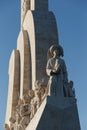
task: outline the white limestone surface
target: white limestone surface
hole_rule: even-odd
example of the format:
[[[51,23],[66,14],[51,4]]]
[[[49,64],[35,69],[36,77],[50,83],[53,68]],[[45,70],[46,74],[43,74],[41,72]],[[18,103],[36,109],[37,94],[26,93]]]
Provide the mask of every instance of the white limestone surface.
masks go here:
[[[6,116],[5,123],[10,124],[9,119],[11,117],[13,117],[15,120],[16,116],[15,118],[16,114],[15,116],[16,106],[18,102],[19,96],[19,95],[20,77],[19,76],[20,70],[19,55],[19,51],[17,50],[15,51],[14,49],[13,52],[12,52],[9,64],[9,80],[8,93],[7,108],[6,112]]]
[[[20,56],[20,96],[21,100],[23,96],[29,89],[30,91],[31,85],[31,57],[30,46],[28,36],[27,31],[21,30],[17,41],[17,49],[19,50]]]

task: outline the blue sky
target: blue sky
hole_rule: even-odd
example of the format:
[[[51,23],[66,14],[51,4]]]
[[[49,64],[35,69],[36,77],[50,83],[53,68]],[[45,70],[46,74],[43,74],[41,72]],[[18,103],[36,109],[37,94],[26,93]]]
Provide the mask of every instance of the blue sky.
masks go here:
[[[59,35],[59,40],[64,49],[64,54],[65,54],[64,58],[66,62],[67,66],[69,80],[70,79],[74,81],[74,85],[76,92],[77,102],[78,106],[79,118],[80,118],[81,130],[87,130],[87,100],[86,102],[87,94],[87,67],[86,69],[87,63],[87,0],[49,0],[49,10],[53,11],[56,17]],[[3,130],[3,126],[5,117],[6,105],[7,100],[8,80],[8,68],[10,55],[13,49],[16,49],[17,42],[17,38],[20,30],[20,0],[13,0],[15,1],[9,0],[0,0],[0,130]]]

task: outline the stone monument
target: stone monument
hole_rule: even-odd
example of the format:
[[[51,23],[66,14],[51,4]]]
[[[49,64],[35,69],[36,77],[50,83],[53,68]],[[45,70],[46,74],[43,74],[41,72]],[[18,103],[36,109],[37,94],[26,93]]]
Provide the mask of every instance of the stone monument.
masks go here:
[[[61,58],[64,54],[63,49],[59,44],[57,27],[55,18],[54,14],[50,11],[48,9],[48,0],[21,0],[21,27],[17,42],[17,49],[12,51],[12,52],[9,64],[9,80],[8,97],[7,104],[6,117],[4,129],[7,130],[63,130],[80,130],[80,127],[77,106],[77,101],[75,95],[75,91],[73,85],[73,81],[69,81],[68,79],[68,75],[66,66],[65,61]]]

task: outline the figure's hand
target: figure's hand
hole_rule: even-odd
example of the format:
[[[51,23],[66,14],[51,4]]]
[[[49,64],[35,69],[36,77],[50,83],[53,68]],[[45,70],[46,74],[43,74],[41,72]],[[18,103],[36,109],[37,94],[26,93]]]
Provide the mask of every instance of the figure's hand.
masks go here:
[[[56,69],[56,73],[58,73],[62,70],[61,69],[59,65]]]
[[[58,64],[56,64],[55,67],[55,72],[58,73],[59,73],[60,69],[60,65]]]
[[[55,72],[51,71],[50,74],[51,75],[57,75],[58,73],[54,71]]]

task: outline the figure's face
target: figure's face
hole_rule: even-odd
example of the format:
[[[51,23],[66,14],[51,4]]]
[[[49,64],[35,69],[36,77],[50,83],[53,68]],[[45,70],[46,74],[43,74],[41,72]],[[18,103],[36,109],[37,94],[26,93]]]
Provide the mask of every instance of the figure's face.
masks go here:
[[[59,56],[59,50],[57,49],[56,48],[53,52],[54,57],[57,56]]]

